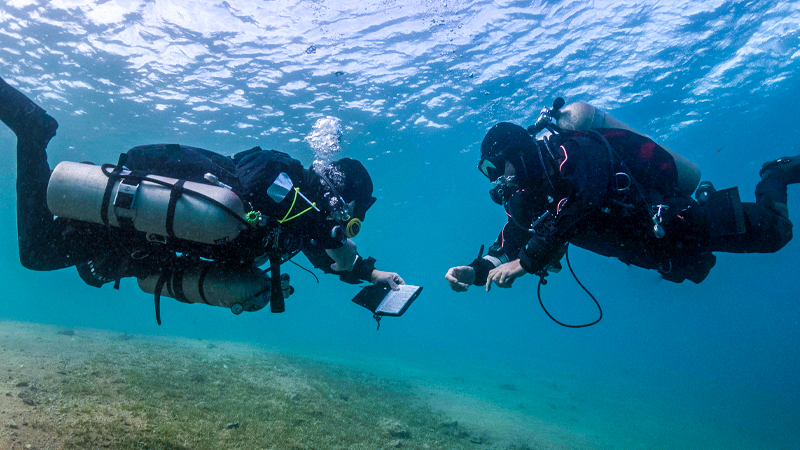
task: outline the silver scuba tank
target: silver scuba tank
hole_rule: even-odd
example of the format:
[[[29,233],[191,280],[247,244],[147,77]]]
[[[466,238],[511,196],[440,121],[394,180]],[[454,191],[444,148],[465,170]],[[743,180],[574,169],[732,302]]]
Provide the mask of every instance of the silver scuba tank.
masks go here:
[[[124,170],[119,173],[120,178],[111,178],[102,166],[64,161],[58,164],[52,172],[47,191],[47,203],[52,215],[99,224],[106,223],[116,227],[128,225],[139,231],[209,244],[219,244],[234,240],[246,226],[244,204],[232,190],[217,186],[187,181],[180,186],[179,180],[155,175],[147,175],[147,179],[154,180],[165,185],[151,181],[125,180],[130,171]],[[207,197],[219,203],[222,207],[196,194]],[[108,193],[106,186],[110,183],[114,183]],[[104,215],[102,209],[106,202],[108,207]],[[182,195],[173,195],[173,191],[179,191]]]
[[[174,270],[167,278],[163,284],[160,295],[169,297],[187,303],[202,303],[231,309],[234,314],[239,314],[243,311],[256,311],[262,309],[270,300],[270,278],[261,270],[254,266],[234,266],[203,260],[198,260],[179,270]],[[146,293],[155,294],[161,273],[138,279],[138,286]]]

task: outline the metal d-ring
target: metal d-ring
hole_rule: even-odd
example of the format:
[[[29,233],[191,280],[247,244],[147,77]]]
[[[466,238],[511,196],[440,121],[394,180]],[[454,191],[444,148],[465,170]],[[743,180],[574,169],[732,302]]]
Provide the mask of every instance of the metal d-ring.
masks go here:
[[[630,176],[624,172],[619,172],[614,175],[614,190],[618,191],[618,192],[626,190],[630,188],[632,183]],[[621,187],[620,180],[621,180],[626,182],[625,186]]]

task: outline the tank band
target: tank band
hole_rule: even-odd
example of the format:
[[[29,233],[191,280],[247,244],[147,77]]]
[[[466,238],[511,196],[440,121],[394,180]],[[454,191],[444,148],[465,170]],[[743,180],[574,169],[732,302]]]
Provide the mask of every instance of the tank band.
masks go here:
[[[109,226],[108,212],[112,192],[122,170],[122,165],[118,165],[108,174],[108,180],[105,188],[101,205],[101,219],[104,225]]]
[[[175,269],[172,277],[171,278],[171,283],[173,297],[177,300],[184,303],[194,303],[186,298],[183,288],[183,280],[185,265],[179,263]]]
[[[119,157],[117,165],[114,168],[108,175],[108,181],[104,193],[101,206],[101,219],[104,225],[109,226],[108,215],[108,211],[110,203],[111,194],[114,186],[119,178],[119,175],[122,171],[124,166],[127,161],[128,155],[125,153],[121,153]],[[107,165],[103,165],[102,168],[104,172]]]
[[[183,195],[184,190],[183,186],[187,180],[180,180],[172,186],[166,220],[166,229],[168,236],[175,238],[174,230],[173,230],[175,210],[178,199]]]
[[[210,305],[209,301],[206,297],[204,290],[204,285],[205,279],[211,267],[211,264],[206,264],[204,268],[202,269],[201,274],[198,280],[198,291],[200,296],[202,300],[205,304]]]

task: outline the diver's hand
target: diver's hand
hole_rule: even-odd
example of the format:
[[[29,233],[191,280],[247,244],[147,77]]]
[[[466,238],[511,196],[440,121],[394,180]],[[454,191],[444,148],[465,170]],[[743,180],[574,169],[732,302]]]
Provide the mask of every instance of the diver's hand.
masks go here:
[[[399,286],[405,284],[404,280],[396,273],[392,272],[386,272],[374,269],[371,275],[371,280],[372,284],[384,283],[389,285],[392,290],[399,290]]]
[[[326,249],[326,253],[335,261],[331,266],[332,270],[339,272],[352,270],[357,258],[357,248],[355,243],[348,238],[342,246],[336,249]]]
[[[511,288],[515,279],[525,274],[526,272],[521,266],[519,259],[502,264],[491,270],[487,276],[486,291],[489,292],[493,281],[498,287],[505,288]]]
[[[457,292],[465,292],[470,285],[474,284],[476,275],[473,267],[469,266],[457,266],[449,269],[445,276],[446,279],[453,290]]]

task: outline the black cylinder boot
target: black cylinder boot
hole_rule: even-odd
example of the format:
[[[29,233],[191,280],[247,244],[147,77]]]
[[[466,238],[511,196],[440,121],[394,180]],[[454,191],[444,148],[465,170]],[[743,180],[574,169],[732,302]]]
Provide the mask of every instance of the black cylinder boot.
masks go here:
[[[23,94],[0,78],[0,119],[17,135],[18,139],[35,139],[46,143],[56,134],[57,122],[35,103]]]
[[[772,169],[780,169],[784,174],[787,185],[800,183],[800,155],[792,157],[783,157],[776,160],[766,162],[762,166],[760,173],[763,179],[766,172]]]

